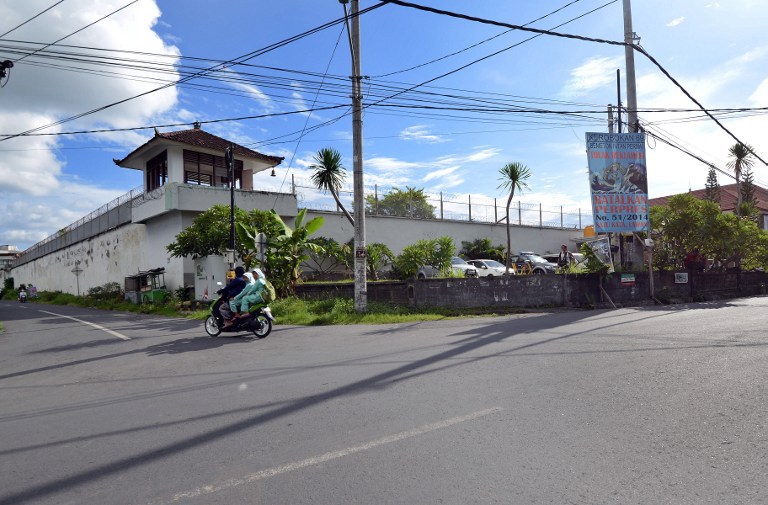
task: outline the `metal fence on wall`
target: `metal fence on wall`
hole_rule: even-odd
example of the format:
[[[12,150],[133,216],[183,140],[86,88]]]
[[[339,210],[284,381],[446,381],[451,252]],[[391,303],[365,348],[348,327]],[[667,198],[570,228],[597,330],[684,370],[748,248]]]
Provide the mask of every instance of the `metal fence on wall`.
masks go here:
[[[61,229],[55,234],[46,238],[23,251],[14,261],[13,266],[18,266],[79,242],[86,239],[117,227],[123,224],[131,222],[132,216],[131,208],[133,201],[143,195],[143,187],[137,187],[102,206],[71,224]]]
[[[442,192],[431,194],[425,192],[426,200],[434,209],[435,219],[492,223],[504,223],[506,219],[506,199],[501,200],[465,195],[461,196]],[[582,209],[567,209],[561,206],[557,207],[544,206],[540,203],[524,202],[517,200],[510,207],[510,221],[512,225],[557,228],[567,228],[580,229],[591,222],[591,213],[583,213]],[[301,206],[313,210],[338,211],[336,204],[328,194],[323,201],[328,203],[321,203],[322,193],[308,180],[302,180],[294,177],[292,183],[292,192],[296,194]],[[365,187],[365,197],[373,197],[374,201],[381,201],[392,188],[375,185]],[[351,213],[354,192],[348,188],[342,188],[338,197]],[[369,215],[376,215],[376,205]],[[403,217],[414,217],[406,213]]]

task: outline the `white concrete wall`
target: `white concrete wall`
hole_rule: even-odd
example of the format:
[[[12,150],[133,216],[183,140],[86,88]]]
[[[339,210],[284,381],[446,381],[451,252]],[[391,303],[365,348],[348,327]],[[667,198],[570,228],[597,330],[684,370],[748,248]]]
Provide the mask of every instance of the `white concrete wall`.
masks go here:
[[[10,275],[14,278],[15,285],[32,283],[41,290],[66,292],[76,294],[78,287],[78,278],[71,272],[77,264],[82,271],[79,277],[80,293],[87,293],[89,288],[103,285],[109,282],[117,282],[123,286],[125,276],[136,272],[136,266],[147,263],[143,245],[147,240],[145,225],[128,224],[48,255],[13,269]]]
[[[195,267],[192,258],[172,258],[166,249],[180,231],[191,225],[199,211],[191,210],[182,211],[177,208],[199,207],[202,211],[221,200],[213,198],[221,192],[182,186],[180,192],[174,191],[170,198],[183,205],[146,219],[145,224],[131,223],[53,253],[14,269],[11,274],[16,284],[33,282],[41,290],[77,293],[77,279],[71,272],[77,260],[82,271],[79,278],[80,292],[114,281],[123,285],[125,276],[164,266],[166,287],[170,290],[195,284]],[[407,246],[421,239],[449,236],[454,238],[457,254],[461,247],[461,242],[490,237],[493,246],[506,244],[506,229],[504,225],[473,222],[426,220],[390,217],[366,217],[366,240],[368,244],[380,242],[385,244],[397,255]],[[512,226],[512,251],[530,250],[544,254],[558,251],[560,244],[565,243],[574,251],[575,239],[582,236],[581,230]],[[340,212],[307,212],[306,220],[322,215],[326,224],[313,236],[324,236],[344,243],[354,236],[353,227]],[[236,204],[245,208],[264,208],[268,203],[263,194],[246,194]],[[287,201],[291,195],[269,195],[269,203],[274,203],[276,197],[289,212],[281,215],[291,227],[297,208],[291,208]],[[158,205],[166,207],[166,197],[144,203],[141,207]]]
[[[388,246],[394,254],[399,254],[407,246],[419,240],[453,236],[457,254],[461,250],[463,240],[470,242],[478,239],[489,238],[493,246],[502,245],[506,248],[506,226],[502,224],[492,224],[479,222],[426,220],[415,220],[397,217],[376,217],[366,216],[366,244],[381,242]],[[511,230],[511,243],[513,253],[524,251],[532,251],[542,254],[558,252],[562,243],[568,244],[570,250],[575,250],[575,239],[583,236],[583,231],[578,229],[544,228],[512,225]],[[311,211],[307,213],[307,220],[321,215],[325,221],[325,225],[312,236],[316,237],[321,236],[333,239],[340,243],[344,243],[354,237],[354,229],[341,213]],[[293,226],[292,219],[289,224]]]

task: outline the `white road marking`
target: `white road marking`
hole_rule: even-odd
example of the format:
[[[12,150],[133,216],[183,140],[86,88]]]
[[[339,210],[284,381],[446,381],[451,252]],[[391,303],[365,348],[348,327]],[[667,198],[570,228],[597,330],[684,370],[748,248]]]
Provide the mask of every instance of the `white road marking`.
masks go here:
[[[208,495],[249,483],[265,479],[354,454],[355,453],[372,449],[384,445],[414,437],[501,411],[501,407],[495,407],[473,413],[422,426],[412,430],[374,440],[361,445],[327,453],[296,462],[263,470],[240,478],[228,480],[218,485],[208,485],[192,490],[175,494],[170,500],[161,502],[161,504],[175,503],[187,499]]]
[[[123,340],[131,340],[130,338],[122,334],[104,327],[97,324],[86,321],[73,317],[59,314],[42,310],[40,312],[60,317],[69,319],[91,326],[95,328],[106,332]]]

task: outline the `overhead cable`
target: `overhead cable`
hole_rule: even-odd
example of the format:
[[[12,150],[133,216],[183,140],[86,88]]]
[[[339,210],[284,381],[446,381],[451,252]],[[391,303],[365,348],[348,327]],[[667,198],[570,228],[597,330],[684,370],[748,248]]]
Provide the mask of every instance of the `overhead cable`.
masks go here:
[[[746,146],[749,145],[739,139],[718,120],[699,102],[654,58],[644,49],[636,44],[597,38],[538,29],[476,17],[412,3],[401,0],[382,0],[383,3],[394,4],[401,6],[461,19],[492,25],[517,29],[545,35],[624,47],[629,47],[645,56],[653,64],[676,86],[703,111],[724,131],[738,143]],[[750,152],[768,167],[768,163],[753,151]]]

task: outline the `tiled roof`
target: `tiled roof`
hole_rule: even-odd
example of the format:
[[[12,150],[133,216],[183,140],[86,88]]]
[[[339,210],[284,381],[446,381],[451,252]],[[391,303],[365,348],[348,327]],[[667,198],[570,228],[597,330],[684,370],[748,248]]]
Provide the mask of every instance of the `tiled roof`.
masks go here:
[[[261,161],[275,166],[282,162],[283,157],[272,156],[263,154],[252,150],[234,143],[230,141],[207,132],[197,127],[192,129],[172,132],[166,132],[162,133],[156,130],[153,138],[143,145],[133,151],[121,160],[114,160],[117,165],[121,165],[132,156],[147,147],[160,141],[165,140],[176,142],[191,146],[219,151],[223,154],[226,149],[233,145],[235,146],[235,156],[242,158],[249,158]]]
[[[735,183],[720,187],[720,206],[723,211],[728,212],[735,212],[738,196]],[[759,186],[755,185],[755,197],[758,203],[757,208],[763,212],[768,213],[768,190]],[[670,198],[677,195],[671,195],[669,196],[649,199],[649,206],[656,206],[667,205]],[[698,190],[691,190],[687,193],[696,198],[702,200],[706,198],[706,189],[700,189]]]

